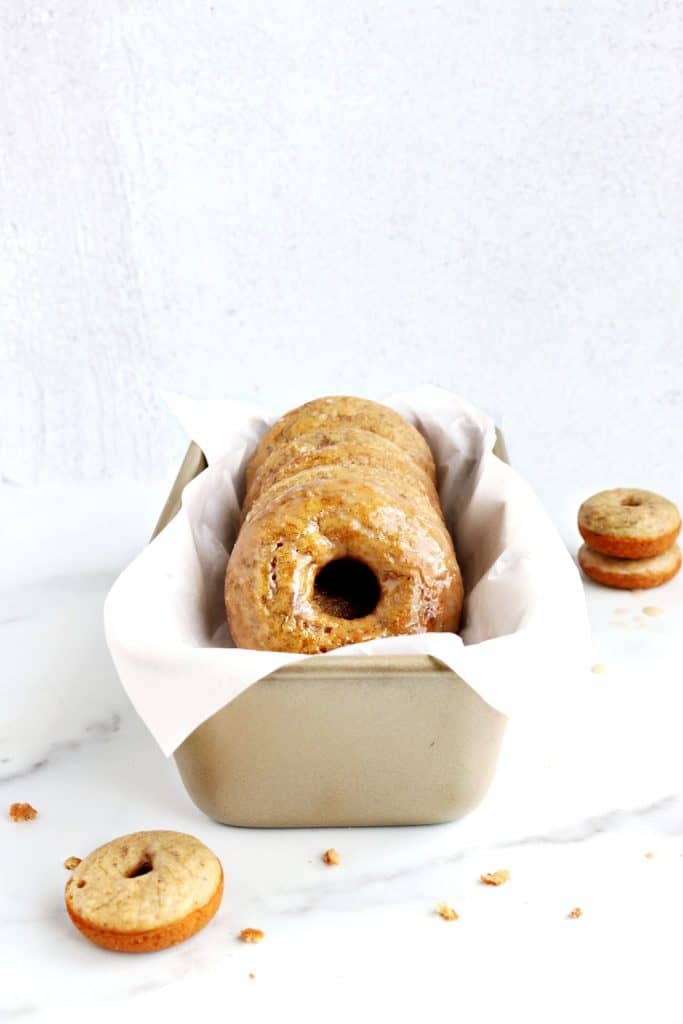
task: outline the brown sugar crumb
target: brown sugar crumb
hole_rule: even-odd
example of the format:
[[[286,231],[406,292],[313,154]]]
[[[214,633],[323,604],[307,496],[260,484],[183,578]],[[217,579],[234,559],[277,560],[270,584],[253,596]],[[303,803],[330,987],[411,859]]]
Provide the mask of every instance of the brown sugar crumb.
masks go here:
[[[249,979],[253,979],[255,978],[255,974],[251,972],[249,972],[249,976],[248,974]]]
[[[647,851],[644,855],[646,859],[651,860],[655,858],[655,854],[654,851]]]
[[[664,610],[660,607],[656,606],[646,606],[642,608],[642,613],[650,617],[656,617],[660,616],[664,614]]]
[[[326,864],[332,866],[340,866],[340,856],[337,850],[331,848],[326,850],[322,856],[322,861]]]
[[[592,666],[591,671],[594,674],[605,674],[608,672],[608,668],[606,664],[602,663],[597,663]]]
[[[64,862],[64,868],[70,871],[75,869],[81,862],[81,858],[74,856],[72,856],[67,858]]]
[[[457,920],[459,917],[458,913],[451,907],[445,903],[442,902],[436,905],[435,912],[443,919],[449,921]]]
[[[37,810],[28,803],[20,803],[12,803],[9,808],[9,816],[13,822],[27,821],[35,819],[38,815]]]
[[[253,928],[245,928],[240,932],[239,937],[240,940],[246,943],[257,943],[262,941],[266,934],[262,930]]]
[[[571,919],[579,919],[583,914],[583,910],[579,907],[575,907],[567,913],[567,917]]]
[[[505,869],[500,869],[490,873],[485,873],[480,876],[480,882],[486,885],[495,886],[499,886],[509,881],[511,876],[509,870]]]

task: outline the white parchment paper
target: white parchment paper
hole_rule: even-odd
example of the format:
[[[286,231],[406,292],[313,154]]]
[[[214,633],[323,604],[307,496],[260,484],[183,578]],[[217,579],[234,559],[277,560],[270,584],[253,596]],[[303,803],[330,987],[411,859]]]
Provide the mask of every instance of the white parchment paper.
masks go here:
[[[339,649],[318,657],[411,653],[428,653],[446,663],[489,703],[505,714],[537,713],[539,705],[584,676],[590,661],[590,637],[582,585],[572,559],[536,496],[515,471],[492,454],[496,431],[490,418],[459,397],[439,388],[424,387],[382,400],[417,425],[430,443],[436,461],[441,501],[467,588],[462,634],[435,633],[377,639]],[[209,467],[184,489],[181,511],[118,577],[105,602],[105,635],[120,678],[130,700],[167,756],[205,719],[278,667],[308,656],[234,648],[226,623],[223,588],[227,560],[238,529],[245,466],[260,436],[280,414],[235,401],[198,401],[167,394],[168,404],[206,455]]]

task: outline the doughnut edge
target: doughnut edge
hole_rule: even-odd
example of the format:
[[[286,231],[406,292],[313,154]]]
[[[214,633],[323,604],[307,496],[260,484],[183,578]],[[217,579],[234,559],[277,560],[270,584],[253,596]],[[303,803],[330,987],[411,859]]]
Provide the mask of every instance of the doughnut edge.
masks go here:
[[[221,904],[224,890],[224,875],[221,865],[221,870],[219,883],[211,899],[182,918],[154,928],[141,931],[119,931],[115,929],[105,929],[92,925],[73,910],[69,903],[69,884],[71,880],[67,881],[65,889],[65,905],[69,918],[78,931],[88,940],[98,946],[115,952],[132,953],[157,952],[187,940],[207,925],[217,912]]]
[[[671,570],[667,572],[637,574],[633,573],[621,575],[613,572],[603,571],[593,566],[586,566],[583,562],[580,549],[577,558],[580,567],[585,576],[597,583],[614,589],[629,590],[642,590],[655,588],[668,582],[675,577],[681,568],[682,560],[680,550],[677,559]]]
[[[605,534],[599,534],[587,529],[579,521],[578,528],[584,541],[593,550],[611,557],[634,560],[652,557],[663,553],[673,546],[680,532],[680,525],[674,530],[654,538],[645,539],[634,537],[616,537]]]

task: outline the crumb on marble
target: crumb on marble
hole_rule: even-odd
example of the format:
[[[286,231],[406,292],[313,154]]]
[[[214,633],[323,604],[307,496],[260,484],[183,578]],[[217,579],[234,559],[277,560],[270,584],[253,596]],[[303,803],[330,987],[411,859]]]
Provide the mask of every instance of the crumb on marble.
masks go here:
[[[660,607],[656,606],[644,606],[642,609],[642,613],[650,617],[655,617],[660,616],[664,614],[664,610]]]
[[[579,907],[575,907],[568,912],[567,917],[571,919],[579,919],[583,914],[583,910]]]
[[[646,859],[651,860],[655,858],[655,855],[654,851],[649,850],[651,851],[647,851],[644,855]]]
[[[619,607],[615,609],[614,610],[614,614],[617,615],[625,615],[629,613],[630,609],[626,607]]]
[[[594,674],[605,674],[608,672],[608,668],[607,664],[603,663],[596,663],[591,668],[591,672]]]
[[[64,862],[64,868],[70,871],[74,870],[81,862],[81,858],[74,856],[69,856]]]
[[[443,920],[450,921],[457,920],[459,917],[458,913],[451,907],[444,902],[441,902],[436,905],[435,911]]]
[[[340,866],[340,856],[337,850],[333,848],[329,848],[322,854],[322,861],[329,866]]]
[[[253,979],[255,978],[255,974],[253,972],[249,972],[249,976],[248,974],[249,979]]]
[[[509,869],[499,869],[493,872],[480,875],[480,883],[491,886],[499,886],[510,880],[511,875]]]
[[[27,821],[35,819],[38,815],[37,810],[28,803],[24,802],[17,802],[11,804],[9,808],[9,816],[13,822]]]
[[[253,928],[244,928],[239,934],[239,939],[246,943],[257,943],[262,941],[266,934],[262,930]]]

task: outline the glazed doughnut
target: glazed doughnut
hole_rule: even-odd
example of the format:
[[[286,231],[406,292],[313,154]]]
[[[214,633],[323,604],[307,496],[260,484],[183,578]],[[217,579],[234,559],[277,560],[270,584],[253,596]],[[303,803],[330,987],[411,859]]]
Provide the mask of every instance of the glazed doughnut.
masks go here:
[[[160,950],[183,941],[204,927],[217,911],[223,893],[223,874],[220,861],[206,846],[192,836],[172,831],[145,831],[120,837],[98,848],[78,864],[66,885],[65,904],[70,918],[78,930],[93,943],[115,951],[140,953]]]
[[[439,500],[432,478],[401,448],[391,441],[375,433],[354,427],[335,425],[330,431],[318,430],[303,434],[276,446],[262,462],[254,475],[243,504],[243,515],[247,514],[253,503],[280,481],[318,467],[332,465],[339,471],[339,467],[369,467],[398,474],[403,481],[411,481],[418,485],[413,490],[429,503],[442,515]]]
[[[320,429],[331,431],[335,426],[353,426],[375,433],[391,441],[410,455],[435,482],[436,476],[434,461],[428,445],[420,433],[397,412],[376,402],[348,396],[332,396],[313,400],[287,413],[276,422],[261,439],[247,468],[246,488],[249,492],[254,477],[261,464],[276,447],[301,435]]]
[[[647,589],[661,585],[674,577],[681,567],[681,552],[679,546],[675,544],[662,553],[648,558],[634,559],[616,558],[604,555],[583,544],[578,553],[578,561],[583,571],[588,577],[601,584],[615,588],[635,590],[640,589]]]
[[[377,637],[432,631],[454,631],[458,627],[463,599],[462,581],[449,534],[443,522],[426,500],[420,508],[390,487],[390,476],[369,469],[355,475],[339,469],[334,477],[295,484],[268,501],[268,491],[243,524],[228,563],[225,590],[226,607],[232,638],[238,647],[314,654]]]
[[[583,502],[578,512],[578,525],[580,533],[588,546],[594,550],[615,558],[636,559],[649,558],[665,551],[672,546],[682,526],[677,506],[661,496],[649,491],[638,489],[619,488],[600,492]]]
[[[412,475],[398,476],[385,469],[355,465],[343,468],[335,464],[326,464],[299,471],[291,476],[286,476],[274,483],[255,500],[244,514],[243,522],[250,519],[272,501],[287,493],[290,489],[310,483],[314,485],[321,481],[338,481],[341,473],[347,485],[366,482],[370,479],[405,501],[414,503],[415,507],[424,510],[431,509],[432,513],[442,518],[442,513],[433,508],[430,502],[425,500],[423,483]]]

